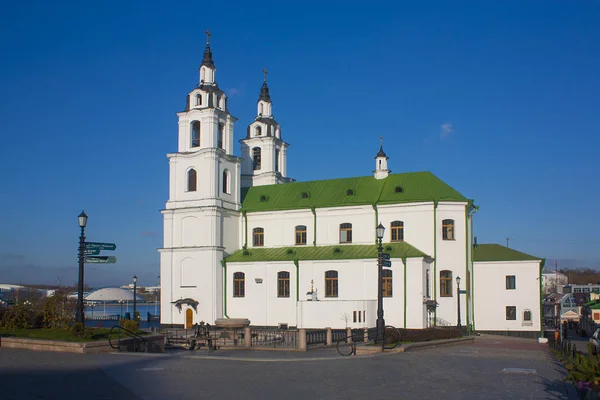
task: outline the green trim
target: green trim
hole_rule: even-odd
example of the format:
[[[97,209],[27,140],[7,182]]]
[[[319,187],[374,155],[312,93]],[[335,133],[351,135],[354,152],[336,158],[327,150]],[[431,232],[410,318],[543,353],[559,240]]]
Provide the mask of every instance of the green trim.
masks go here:
[[[376,229],[379,224],[379,221],[377,204],[373,204],[372,206],[375,212],[375,227]],[[375,243],[377,246],[378,242],[377,232],[375,228]]]
[[[402,260],[404,267],[404,329],[406,329],[407,323],[407,262],[406,258],[402,258]]]
[[[296,267],[296,302],[299,302],[299,261],[300,260],[297,259],[293,260],[293,262]]]
[[[244,218],[244,225],[245,229],[244,238],[244,248],[247,248],[248,240],[248,224],[247,215],[246,211],[242,211],[242,214]]]
[[[227,267],[226,260],[224,259],[220,261],[223,268],[223,306],[224,308],[223,313],[225,318],[230,318],[227,314]]]
[[[434,300],[437,304],[437,245],[437,208],[438,204],[437,201],[434,201],[433,217],[434,221],[434,227],[433,231],[434,237],[434,268],[433,278],[434,290]],[[437,306],[434,310],[434,326],[437,326]]]
[[[542,280],[542,273],[544,262],[540,262],[539,271],[539,298],[540,302],[539,303],[539,315],[540,333],[540,337],[543,337],[543,323],[542,325],[543,317],[543,306],[542,308],[543,301]]]
[[[474,214],[478,212],[479,208],[478,206],[475,206],[473,213],[470,219],[470,224],[471,230],[470,228],[471,238],[471,260],[470,258],[471,266],[471,294],[472,292],[471,301],[471,306],[472,314],[473,318],[472,323],[473,330],[475,330],[475,315],[474,308],[475,304],[474,299],[474,273],[475,273],[473,261],[473,250],[474,252],[473,243],[474,234],[473,229],[473,224]]]
[[[228,263],[243,262],[251,263],[254,262],[320,260],[333,260],[366,259],[377,258],[378,255],[377,246],[371,245],[350,245],[318,246],[314,246],[278,247],[274,248],[256,247],[245,249],[241,249],[230,255],[226,259]],[[394,259],[406,257],[427,257],[429,256],[406,242],[383,243],[384,250]]]
[[[315,207],[311,207],[311,210],[313,214],[314,220],[314,233],[313,242],[313,246],[316,246],[317,230],[317,217]]]
[[[469,215],[470,203],[465,208],[465,269],[465,278],[466,286],[470,289],[470,285],[469,262],[469,233],[468,228],[469,222]],[[469,308],[469,304],[470,296],[469,291],[466,291],[465,305],[466,313],[466,326],[469,326],[470,322]]]

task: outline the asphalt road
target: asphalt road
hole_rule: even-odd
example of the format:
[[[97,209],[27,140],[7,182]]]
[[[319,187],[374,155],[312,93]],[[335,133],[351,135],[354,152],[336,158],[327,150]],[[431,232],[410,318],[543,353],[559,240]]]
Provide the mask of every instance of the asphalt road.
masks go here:
[[[198,399],[352,399],[365,398],[370,400],[395,398],[412,399],[430,398],[457,399],[577,399],[573,386],[562,382],[565,372],[544,346],[532,340],[493,337],[480,337],[472,344],[433,348],[410,352],[358,357],[341,357],[332,349],[311,350],[305,353],[280,353],[259,351],[175,352],[164,354],[67,354],[0,348],[0,399],[30,399],[125,399],[129,400]]]

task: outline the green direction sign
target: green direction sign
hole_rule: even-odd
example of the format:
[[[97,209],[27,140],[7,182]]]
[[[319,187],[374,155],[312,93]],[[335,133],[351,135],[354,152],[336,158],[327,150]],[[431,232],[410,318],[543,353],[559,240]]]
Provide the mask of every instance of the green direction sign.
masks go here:
[[[84,254],[85,256],[92,255],[99,255],[100,253],[100,249],[96,248],[86,249],[88,248],[84,249]]]
[[[116,257],[114,256],[86,256],[84,260],[85,263],[115,263],[116,261]]]
[[[116,244],[112,243],[91,242],[86,242],[85,245],[85,249],[89,249],[110,250],[111,251],[116,249]]]
[[[459,294],[465,294],[468,292],[465,290],[459,290]]]
[[[392,265],[391,261],[387,260],[383,260],[382,262],[382,266],[384,267],[391,268]]]
[[[382,259],[383,260],[390,260],[390,254],[388,253],[381,253]]]

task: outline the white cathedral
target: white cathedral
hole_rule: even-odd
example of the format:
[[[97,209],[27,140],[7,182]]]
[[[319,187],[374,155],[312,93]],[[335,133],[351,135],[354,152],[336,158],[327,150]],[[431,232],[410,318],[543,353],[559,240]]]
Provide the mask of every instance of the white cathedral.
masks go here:
[[[254,326],[313,328],[375,327],[377,305],[377,240],[375,227],[384,225],[383,251],[390,255],[391,267],[383,269],[382,284],[385,323],[402,329],[457,324],[460,311],[462,324],[478,330],[534,336],[540,334],[540,273],[543,260],[499,245],[475,245],[473,238],[473,215],[479,208],[470,200],[428,171],[392,174],[388,167],[388,157],[381,146],[375,157],[375,169],[370,176],[316,181],[296,182],[288,176],[286,165],[288,144],[283,140],[281,125],[273,117],[273,106],[265,77],[258,100],[256,117],[248,126],[246,137],[241,140],[241,157],[234,155],[234,123],[238,120],[230,114],[227,96],[216,84],[216,68],[208,41],[199,72],[199,84],[188,94],[185,110],[178,113],[178,152],[169,153],[169,198],[162,213],[164,222],[164,245],[160,250],[161,325],[190,327],[201,321],[212,323],[221,318],[248,318]]]

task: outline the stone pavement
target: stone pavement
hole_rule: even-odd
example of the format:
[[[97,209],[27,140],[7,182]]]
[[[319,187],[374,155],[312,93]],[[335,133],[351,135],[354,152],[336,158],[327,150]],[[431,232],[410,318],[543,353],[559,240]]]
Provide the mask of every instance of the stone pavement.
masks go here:
[[[203,352],[176,351],[163,354],[84,354],[52,353],[0,348],[0,399],[108,399],[146,400],[211,398],[218,399],[267,399],[278,397],[289,399],[343,399],[366,398],[370,400],[395,398],[412,399],[432,398],[455,399],[577,399],[574,388],[562,382],[564,371],[548,352],[547,347],[532,340],[484,336],[468,344],[423,349],[404,353],[389,353],[358,357],[342,357],[333,349],[315,349],[304,353],[230,350],[211,353]]]

